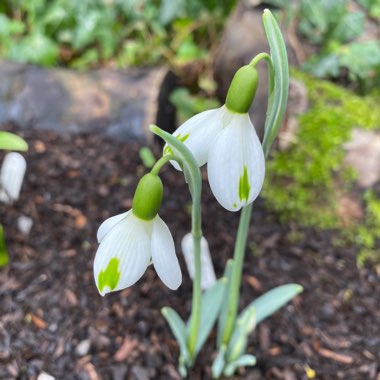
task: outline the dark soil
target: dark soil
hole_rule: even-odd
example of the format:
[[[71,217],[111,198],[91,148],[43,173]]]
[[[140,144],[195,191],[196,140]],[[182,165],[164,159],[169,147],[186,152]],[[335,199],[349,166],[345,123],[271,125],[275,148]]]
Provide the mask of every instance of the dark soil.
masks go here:
[[[21,197],[13,206],[1,205],[0,214],[11,258],[10,266],[0,269],[0,379],[36,379],[43,371],[58,379],[120,380],[125,379],[179,379],[176,367],[178,347],[159,311],[164,306],[172,306],[185,318],[190,314],[191,286],[179,248],[180,239],[191,229],[188,208],[190,198],[182,175],[169,167],[162,172],[166,191],[161,216],[168,224],[175,238],[184,274],[184,282],[178,291],[172,292],[163,285],[151,267],[134,287],[102,297],[98,293],[93,280],[92,265],[97,246],[96,231],[103,220],[130,208],[136,181],[145,171],[138,156],[139,147],[132,143],[122,145],[97,136],[59,136],[50,132],[30,130],[21,132],[30,144],[30,150],[26,155],[28,166]],[[333,246],[334,233],[301,229],[293,225],[281,225],[274,216],[265,210],[263,202],[259,200],[256,204],[250,231],[250,241],[245,263],[241,302],[243,306],[262,293],[280,284],[295,282],[302,284],[305,289],[300,296],[258,327],[250,343],[250,351],[258,357],[258,367],[242,370],[236,379],[311,379],[315,370],[315,379],[380,379],[380,281],[375,271],[369,268],[358,270],[355,261],[355,248]],[[221,275],[225,263],[232,253],[238,215],[223,210],[214,200],[205,182],[204,191],[204,233],[209,242],[217,275]],[[209,379],[210,363],[214,353],[214,341],[211,337],[200,356],[189,379]],[[33,218],[33,225],[29,235],[22,234],[17,227],[20,215]]]

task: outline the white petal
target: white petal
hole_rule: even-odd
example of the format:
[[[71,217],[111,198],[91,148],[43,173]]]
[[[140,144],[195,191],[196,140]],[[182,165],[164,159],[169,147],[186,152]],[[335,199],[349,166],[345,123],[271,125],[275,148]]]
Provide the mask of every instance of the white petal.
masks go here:
[[[257,197],[261,190],[265,175],[265,159],[261,144],[254,128],[249,118],[248,114],[233,114],[229,124],[219,133],[210,150],[208,160],[208,176],[211,189],[218,202],[226,209],[232,211],[236,211],[245,205],[251,203]]]
[[[170,232],[167,226],[158,215],[153,220],[153,227],[151,241],[152,246],[151,248],[153,264],[157,273],[160,278],[168,288],[175,290],[179,287],[182,281],[182,275],[178,260],[175,251],[174,241]]]
[[[97,237],[98,243],[100,243],[108,232],[120,221],[126,217],[131,211],[130,209],[130,211],[111,217],[105,220],[100,226],[97,232]]]
[[[209,149],[217,132],[222,128],[222,118],[225,112],[225,106],[216,109],[205,111],[194,116],[181,125],[172,135],[178,138],[187,146],[194,156],[199,166],[206,164]],[[173,166],[178,170],[180,170],[179,166],[176,162],[172,162]],[[164,148],[164,154],[166,149],[166,145]]]
[[[152,222],[144,221],[136,217],[133,213],[129,213],[126,217],[113,226],[102,240],[95,257],[94,266],[94,277],[100,293],[103,295],[111,291],[121,290],[134,284],[144,273],[149,263],[150,257],[150,238],[152,227]],[[112,272],[111,280],[104,281],[102,286],[101,276],[105,276],[111,261],[116,262],[117,271]]]

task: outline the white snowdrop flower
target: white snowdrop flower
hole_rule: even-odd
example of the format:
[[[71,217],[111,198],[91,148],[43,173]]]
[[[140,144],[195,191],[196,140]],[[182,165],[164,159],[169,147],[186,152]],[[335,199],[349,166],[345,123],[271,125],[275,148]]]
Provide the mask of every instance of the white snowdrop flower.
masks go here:
[[[254,201],[261,191],[265,175],[265,159],[261,143],[248,115],[248,110],[252,102],[257,86],[257,72],[252,66],[244,66],[236,73],[229,90],[225,105],[217,109],[206,111],[192,117],[178,128],[173,134],[189,148],[200,166],[207,164],[209,184],[215,197],[224,208],[231,211],[238,211],[244,206]],[[170,153],[170,147],[164,147],[164,153]],[[179,169],[179,165],[173,162],[174,166]]]
[[[162,196],[162,183],[158,176],[151,174],[147,174],[140,181],[134,197],[132,210],[112,217],[103,222],[98,230],[97,237],[99,244],[94,263],[94,275],[96,284],[101,295],[129,287],[139,280],[151,262],[160,278],[168,288],[175,290],[179,287],[182,281],[182,276],[175,250],[173,238],[167,226],[157,213],[160,207]]]

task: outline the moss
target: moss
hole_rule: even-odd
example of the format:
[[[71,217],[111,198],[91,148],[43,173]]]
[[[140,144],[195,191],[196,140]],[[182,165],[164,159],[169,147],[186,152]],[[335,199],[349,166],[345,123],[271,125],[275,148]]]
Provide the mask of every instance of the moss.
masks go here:
[[[380,198],[376,196],[373,190],[367,190],[364,195],[364,199],[366,206],[366,213],[364,223],[351,232],[351,236],[359,246],[360,250],[357,259],[359,265],[363,265],[368,260],[375,262],[380,262],[380,249],[377,248],[377,241],[380,236]]]
[[[275,151],[267,164],[267,176],[263,194],[267,201],[267,206],[278,212],[282,220],[295,220],[304,225],[312,225],[327,228],[335,228],[340,226],[337,214],[337,199],[348,191],[353,182],[355,175],[352,169],[344,165],[344,155],[343,144],[349,141],[353,127],[373,130],[380,129],[380,111],[378,107],[380,96],[371,96],[361,97],[330,82],[314,79],[302,73],[293,71],[292,76],[304,83],[307,89],[310,106],[309,110],[299,118],[299,130],[297,136],[297,143],[293,144],[287,151]]]

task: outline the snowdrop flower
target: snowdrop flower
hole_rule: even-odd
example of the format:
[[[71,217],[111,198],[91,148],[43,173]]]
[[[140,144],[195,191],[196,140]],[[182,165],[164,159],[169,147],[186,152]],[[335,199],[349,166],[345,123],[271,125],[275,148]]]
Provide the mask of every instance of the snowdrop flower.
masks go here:
[[[263,184],[265,173],[265,158],[261,144],[249,117],[248,112],[256,91],[258,79],[255,67],[248,65],[239,69],[235,75],[228,92],[225,105],[217,109],[205,111],[191,118],[179,127],[173,134],[189,148],[200,166],[207,164],[209,184],[215,197],[224,208],[231,211],[238,211],[244,206],[254,201],[260,192]],[[170,147],[166,146],[164,150],[164,154],[170,153]],[[181,169],[177,163],[171,162],[176,168]]]
[[[174,290],[178,288],[182,281],[182,276],[174,245],[173,239],[167,226],[159,216],[158,211],[162,202],[163,186],[160,178],[156,175],[149,173],[142,177],[137,187],[133,201],[132,210],[112,217],[103,222],[98,230],[97,238],[100,245],[97,251],[94,263],[94,275],[96,284],[101,295],[129,287],[139,280],[145,271],[148,265],[152,262],[157,273],[166,286]]]

